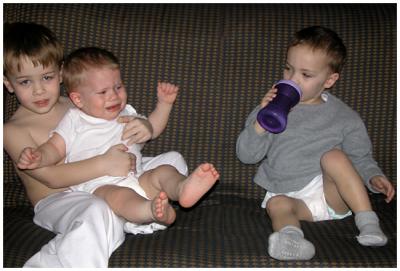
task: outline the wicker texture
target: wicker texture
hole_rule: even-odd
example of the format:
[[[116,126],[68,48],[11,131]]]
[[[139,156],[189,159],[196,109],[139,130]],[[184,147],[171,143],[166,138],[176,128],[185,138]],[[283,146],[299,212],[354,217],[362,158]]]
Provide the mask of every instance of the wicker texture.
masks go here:
[[[375,157],[383,170],[392,181],[396,184],[396,4],[248,4],[4,4],[4,22],[29,21],[44,24],[54,31],[64,45],[66,53],[81,46],[98,46],[111,50],[121,61],[123,78],[128,90],[128,99],[141,113],[148,114],[155,105],[157,82],[165,80],[180,85],[180,92],[165,133],[160,138],[146,146],[144,152],[148,156],[172,150],[180,152],[185,158],[190,170],[203,161],[213,162],[222,176],[215,188],[194,208],[187,210],[178,209],[177,223],[166,231],[147,236],[127,235],[127,240],[111,257],[110,266],[119,267],[362,267],[396,267],[396,202],[386,206],[381,197],[373,197],[374,206],[382,220],[382,226],[389,238],[389,244],[382,248],[364,248],[355,241],[356,230],[353,219],[316,223],[303,223],[305,234],[316,245],[317,253],[313,260],[301,262],[280,262],[269,258],[266,252],[268,236],[271,230],[270,220],[259,206],[265,192],[251,181],[258,165],[243,165],[235,156],[235,144],[246,117],[273,82],[281,78],[286,44],[293,33],[303,27],[318,24],[335,29],[347,45],[349,58],[340,80],[331,91],[360,113],[367,126],[373,144]],[[53,234],[33,225],[32,211],[10,161],[4,154],[4,266],[9,267],[21,266],[26,259],[52,238]],[[14,96],[4,93],[4,120],[8,119],[18,106]]]

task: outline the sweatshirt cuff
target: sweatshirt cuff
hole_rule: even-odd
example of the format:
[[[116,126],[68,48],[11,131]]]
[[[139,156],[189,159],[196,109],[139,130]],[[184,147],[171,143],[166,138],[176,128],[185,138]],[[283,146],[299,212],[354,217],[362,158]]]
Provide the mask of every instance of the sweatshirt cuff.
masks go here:
[[[257,132],[254,126],[257,120],[254,120],[251,124],[246,127],[246,128],[248,131],[250,137],[256,139],[262,139],[270,133],[266,131],[264,131],[261,133],[257,133]]]
[[[373,188],[370,182],[373,177],[377,176],[381,176],[385,177],[385,175],[381,174],[374,174],[365,179],[365,182],[364,182],[366,186],[372,193],[377,193],[375,194],[382,193],[378,191]]]

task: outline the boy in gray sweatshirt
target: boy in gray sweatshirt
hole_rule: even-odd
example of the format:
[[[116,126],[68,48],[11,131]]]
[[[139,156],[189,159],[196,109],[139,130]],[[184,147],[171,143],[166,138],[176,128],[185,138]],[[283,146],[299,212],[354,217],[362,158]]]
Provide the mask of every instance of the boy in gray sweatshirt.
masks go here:
[[[246,121],[245,127],[238,137],[236,149],[238,158],[244,163],[253,164],[262,161],[254,179],[256,183],[268,191],[262,204],[271,219],[274,232],[269,237],[268,252],[271,257],[280,260],[309,260],[315,255],[315,249],[312,243],[305,239],[299,221],[317,221],[343,218],[354,213],[356,225],[361,233],[356,237],[360,244],[367,246],[381,246],[386,244],[387,238],[380,228],[378,217],[372,209],[365,186],[373,192],[385,194],[387,203],[393,199],[395,191],[392,184],[384,175],[373,158],[370,140],[363,122],[358,114],[337,98],[326,91],[334,85],[344,64],[346,56],[346,49],[342,41],[334,31],[320,26],[314,26],[298,31],[288,46],[283,79],[294,81],[302,89],[302,96],[299,104],[289,113],[286,130],[278,134],[273,134],[261,127],[256,118],[258,112],[276,97],[277,89],[273,86],[266,94],[259,105],[251,112]]]

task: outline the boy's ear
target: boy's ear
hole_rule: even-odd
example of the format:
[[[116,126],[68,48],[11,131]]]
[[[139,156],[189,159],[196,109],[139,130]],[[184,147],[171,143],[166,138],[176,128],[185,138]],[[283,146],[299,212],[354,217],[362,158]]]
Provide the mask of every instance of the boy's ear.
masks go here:
[[[69,93],[69,96],[71,100],[74,104],[76,107],[81,108],[82,108],[81,96],[80,93],[73,91]]]
[[[4,77],[3,75],[3,82],[9,93],[14,93],[14,90],[10,82],[5,75]]]
[[[339,73],[332,73],[328,78],[325,83],[324,86],[327,89],[331,88],[336,82],[339,78]]]

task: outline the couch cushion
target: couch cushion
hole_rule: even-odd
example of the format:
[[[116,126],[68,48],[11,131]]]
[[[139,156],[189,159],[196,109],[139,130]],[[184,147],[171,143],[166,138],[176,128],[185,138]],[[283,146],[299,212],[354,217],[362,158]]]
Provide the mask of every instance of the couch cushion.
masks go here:
[[[335,221],[324,221],[316,223],[301,222],[305,235],[316,247],[316,255],[312,260],[306,261],[281,262],[270,258],[267,254],[267,248],[268,236],[271,232],[271,222],[264,210],[260,208],[260,201],[247,199],[234,196],[225,196],[214,193],[205,200],[201,201],[195,208],[185,210],[178,208],[176,223],[164,231],[160,231],[150,235],[136,235],[128,234],[125,241],[112,255],[110,259],[110,267],[265,267],[396,267],[396,201],[388,205],[384,202],[382,197],[376,195],[372,196],[372,203],[380,218],[383,231],[387,234],[389,242],[385,247],[366,247],[359,245],[355,237],[358,233],[354,223],[354,218],[350,217]],[[33,224],[32,219],[32,210],[28,208],[5,208],[4,216],[8,218],[4,222],[4,267],[19,267],[55,235]]]

